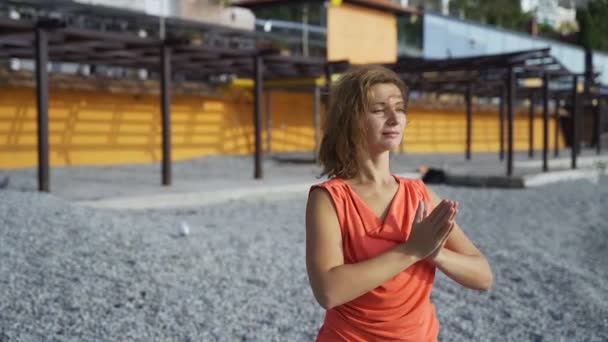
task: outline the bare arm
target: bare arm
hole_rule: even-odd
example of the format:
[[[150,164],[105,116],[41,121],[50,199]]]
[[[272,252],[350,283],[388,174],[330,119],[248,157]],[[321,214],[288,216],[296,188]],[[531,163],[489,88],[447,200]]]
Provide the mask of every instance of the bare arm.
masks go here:
[[[439,206],[440,210],[434,211],[426,225],[434,224],[435,229],[416,229],[422,233],[409,235],[412,243],[401,244],[377,256],[364,261],[353,264],[344,264],[341,233],[337,215],[329,194],[323,189],[315,189],[310,193],[306,213],[306,261],[309,279],[315,297],[322,307],[329,309],[350,301],[374,289],[437,249],[447,236],[450,227],[446,224],[440,225],[439,222],[447,222],[452,213],[448,205]]]
[[[488,290],[492,287],[493,278],[490,266],[486,258],[470,240],[458,225],[454,222],[454,226],[445,243],[444,247],[439,250],[433,255],[430,258],[443,273],[456,282],[468,288],[480,290]],[[438,204],[441,200],[432,190],[428,189],[429,193],[434,204]]]

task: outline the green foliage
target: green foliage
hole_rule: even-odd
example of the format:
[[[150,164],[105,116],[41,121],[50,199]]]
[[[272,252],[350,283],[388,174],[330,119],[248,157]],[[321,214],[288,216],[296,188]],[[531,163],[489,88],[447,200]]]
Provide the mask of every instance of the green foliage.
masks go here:
[[[468,19],[512,30],[525,31],[532,18],[532,14],[522,12],[519,0],[507,0],[503,1],[485,0],[452,0],[449,5],[451,14],[457,16],[461,16]]]
[[[538,32],[539,36],[540,36],[559,39],[561,35],[561,33],[550,25],[542,23],[539,23],[537,27],[538,27]]]
[[[583,47],[608,51],[608,35],[606,34],[608,31],[608,0],[592,0],[587,5],[587,7],[577,9],[576,17],[580,28],[579,42]]]

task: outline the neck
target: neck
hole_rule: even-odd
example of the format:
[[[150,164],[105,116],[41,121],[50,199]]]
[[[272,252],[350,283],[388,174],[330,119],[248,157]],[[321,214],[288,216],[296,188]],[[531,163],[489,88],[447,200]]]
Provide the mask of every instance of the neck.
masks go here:
[[[352,179],[359,183],[371,183],[382,184],[392,182],[394,181],[389,166],[389,152],[387,151],[377,154],[371,154],[362,159],[361,169],[358,175]]]

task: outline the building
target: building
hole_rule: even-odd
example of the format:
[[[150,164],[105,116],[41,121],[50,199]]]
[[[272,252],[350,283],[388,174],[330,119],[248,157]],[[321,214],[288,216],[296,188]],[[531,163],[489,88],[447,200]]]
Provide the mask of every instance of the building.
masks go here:
[[[579,48],[431,13],[421,13],[415,9],[402,7],[400,3],[386,0],[356,0],[328,1],[251,0],[234,2],[255,14],[255,33],[290,55],[318,56],[333,60],[347,59],[354,64],[395,62],[400,55],[442,59],[516,51],[550,46],[555,57],[574,72],[583,72],[585,68],[583,51]],[[70,75],[62,64],[51,75],[50,119],[51,166],[155,162],[161,160],[158,88],[158,75],[138,72],[146,68],[109,68],[102,75],[98,70]],[[175,74],[176,83],[172,103],[172,159],[177,160],[219,154],[251,154],[254,148],[251,83],[242,79],[209,79],[195,84],[188,82],[194,74]],[[0,168],[30,167],[36,165],[35,97],[32,88],[32,74],[23,69],[10,71],[0,69],[0,132],[7,137],[0,142]],[[402,149],[408,152],[461,152],[465,150],[464,134],[467,125],[463,97],[435,92],[413,94],[409,111],[411,120]],[[264,115],[264,149],[268,152],[314,151],[316,144],[315,139],[314,94],[307,91],[277,89],[269,87],[265,93],[264,103],[273,109]],[[139,13],[121,20],[122,11],[111,7],[121,2],[108,0],[93,24],[117,27],[154,37],[162,35],[160,18],[153,13],[158,1],[129,2],[129,11]],[[472,152],[497,152],[500,146],[497,99],[474,101]],[[515,118],[516,135],[515,150],[528,149],[528,109],[520,107]],[[176,17],[165,17],[164,22],[169,29],[180,28],[184,16],[197,13],[194,7],[184,13],[184,7],[162,7]],[[602,80],[608,77],[608,56],[594,52],[594,65]],[[324,84],[324,79],[289,80],[295,90]],[[541,118],[533,119],[534,146],[541,146]],[[69,14],[74,18],[93,9],[79,3]],[[190,29],[196,32],[196,20],[184,20]],[[15,10],[0,6],[0,16]],[[556,140],[564,147],[563,131]],[[550,131],[552,135],[556,122],[552,119]]]
[[[521,0],[521,7],[523,12],[530,12],[535,14],[538,23],[549,25],[556,30],[560,30],[563,25],[568,24],[576,26],[576,9],[574,0],[570,0],[567,7],[561,6],[558,0]]]
[[[172,17],[185,19],[226,26],[240,29],[253,30],[255,18],[251,12],[243,8],[237,7],[227,7],[222,5],[221,2],[206,0],[74,0],[75,2],[86,4],[132,10],[160,17]]]

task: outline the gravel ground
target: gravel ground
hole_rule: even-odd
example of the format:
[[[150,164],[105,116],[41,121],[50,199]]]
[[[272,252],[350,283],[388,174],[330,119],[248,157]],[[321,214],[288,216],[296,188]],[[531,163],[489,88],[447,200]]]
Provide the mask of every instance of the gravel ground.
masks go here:
[[[10,189],[0,191],[0,341],[312,341],[323,319],[323,310],[315,302],[308,284],[304,260],[304,220],[305,194],[287,197],[245,199],[212,206],[174,210],[118,211],[80,207],[54,195]],[[494,287],[488,292],[466,290],[439,273],[433,295],[442,327],[440,341],[608,341],[608,179],[602,178],[599,184],[578,181],[525,190],[479,189],[433,186],[439,195],[460,201],[459,224],[489,259],[494,273]],[[182,220],[189,224],[192,233],[184,237],[177,233]]]
[[[253,158],[249,156],[209,156],[195,159],[172,162],[172,185],[168,187],[161,187],[161,172],[160,163],[110,166],[53,167],[50,171],[50,189],[53,194],[69,200],[96,200],[116,197],[152,195],[162,193],[178,193],[216,190],[232,186],[236,182],[245,186],[250,186],[261,181],[253,181]],[[396,153],[391,156],[391,167],[394,173],[414,173],[421,164],[443,169],[454,175],[487,175],[504,176],[506,171],[506,160],[500,161],[496,153],[477,153],[473,155],[472,160],[466,161],[461,153],[435,154]],[[320,174],[322,168],[312,163],[313,158],[312,153],[287,153],[263,158],[264,183],[279,180],[288,182],[315,182]],[[18,191],[34,191],[38,189],[36,168],[28,168],[13,170],[0,170],[0,189],[3,181],[8,177],[7,188]],[[537,152],[534,159],[530,159],[525,151],[516,153],[514,175],[536,174],[541,172],[541,154]],[[517,164],[532,161],[540,162],[537,166],[524,167]],[[583,157],[596,157],[593,151],[583,150]],[[561,154],[569,168],[568,151],[564,150]],[[562,168],[550,166],[552,171]]]

